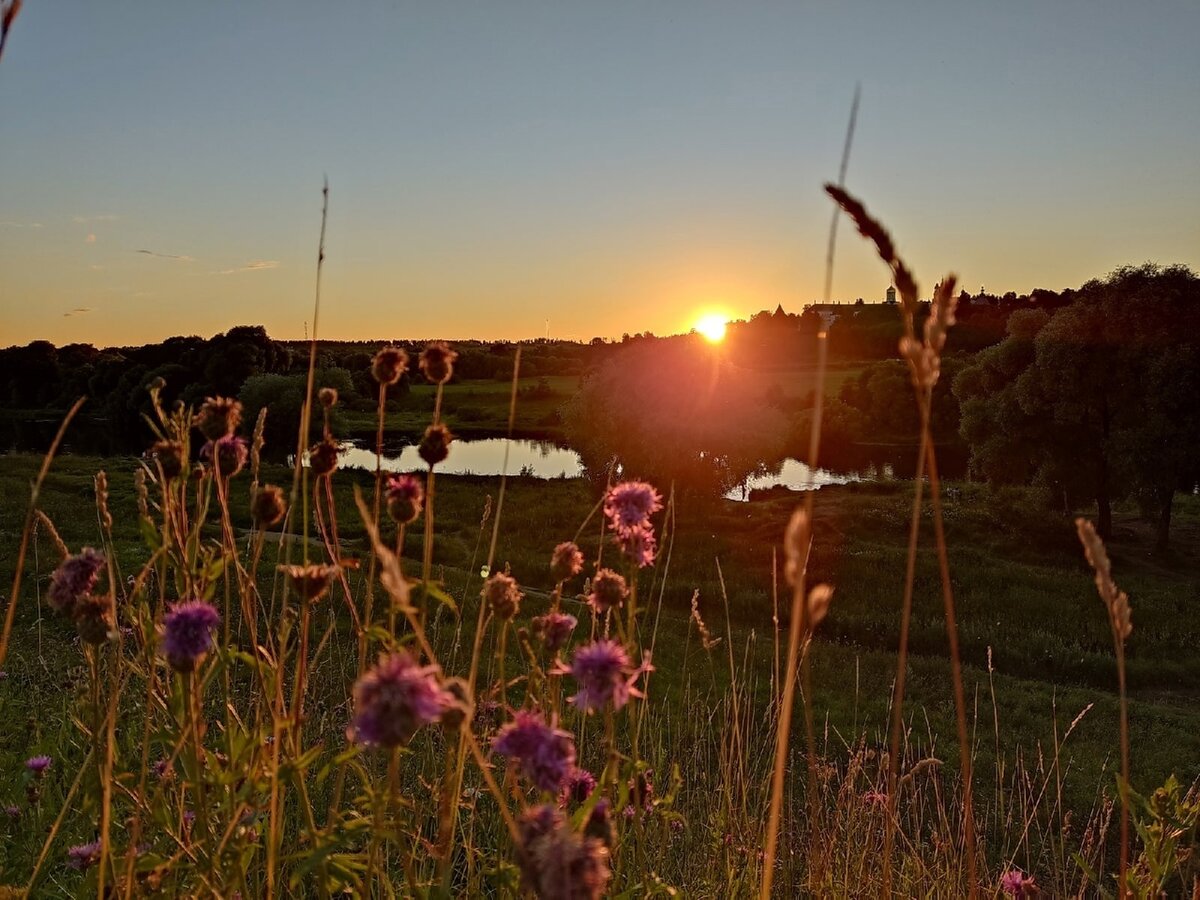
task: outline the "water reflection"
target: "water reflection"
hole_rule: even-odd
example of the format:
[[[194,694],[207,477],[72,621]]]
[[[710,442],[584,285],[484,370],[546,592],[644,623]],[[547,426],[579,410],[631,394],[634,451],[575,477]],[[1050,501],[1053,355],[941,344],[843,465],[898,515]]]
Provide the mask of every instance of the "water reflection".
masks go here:
[[[504,473],[505,446],[509,446],[507,470],[509,474],[519,474],[542,478],[572,478],[583,476],[583,467],[579,455],[573,450],[545,441],[515,439],[509,442],[501,437],[471,440],[455,440],[451,446],[449,457],[436,468],[439,473],[496,476]],[[385,445],[382,467],[385,471],[406,472],[427,468],[413,444],[397,448]],[[353,442],[344,442],[339,453],[339,465],[344,468],[376,469],[375,451]]]
[[[504,472],[504,447],[508,446],[508,473],[547,479],[582,477],[585,473],[579,453],[569,448],[546,441],[519,439],[486,438],[471,440],[455,440],[446,461],[438,465],[438,471],[447,474],[497,476]],[[726,495],[729,500],[749,501],[751,491],[780,487],[795,491],[817,489],[824,486],[880,477],[890,477],[891,465],[877,466],[874,471],[840,473],[824,469],[811,470],[805,463],[789,458],[774,466],[769,466]],[[417,471],[426,468],[414,445],[385,445],[382,469],[391,472]],[[355,468],[374,471],[376,463],[375,451],[363,442],[342,442],[338,464],[344,468]]]

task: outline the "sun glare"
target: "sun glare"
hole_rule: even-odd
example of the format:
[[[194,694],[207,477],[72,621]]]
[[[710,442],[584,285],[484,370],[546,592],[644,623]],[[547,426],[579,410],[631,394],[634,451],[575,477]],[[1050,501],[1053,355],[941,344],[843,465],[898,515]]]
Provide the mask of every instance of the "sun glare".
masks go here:
[[[711,343],[718,343],[724,339],[726,332],[726,318],[718,314],[703,315],[696,323],[695,330]]]

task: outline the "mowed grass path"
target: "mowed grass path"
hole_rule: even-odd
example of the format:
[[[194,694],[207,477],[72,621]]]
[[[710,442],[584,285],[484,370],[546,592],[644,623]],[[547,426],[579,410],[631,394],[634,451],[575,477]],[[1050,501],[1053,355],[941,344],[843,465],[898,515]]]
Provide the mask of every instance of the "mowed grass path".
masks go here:
[[[976,769],[983,788],[996,778],[997,758],[1052,756],[1054,737],[1091,703],[1063,751],[1068,803],[1086,811],[1100,788],[1111,791],[1116,753],[1117,710],[1109,628],[1069,520],[999,503],[978,485],[951,484],[945,494],[951,570],[958,601],[967,693],[974,710]],[[729,681],[731,650],[735,679],[764,708],[771,696],[775,652],[771,560],[797,495],[782,495],[750,504],[682,498],[663,590],[667,537],[659,567],[642,582],[643,598],[662,595],[651,697],[675,715],[692,715],[683,698],[722,691]],[[823,489],[816,498],[815,577],[836,585],[834,604],[813,652],[813,700],[820,743],[834,756],[863,736],[874,745],[884,744],[895,657],[911,486],[888,482]],[[1115,577],[1132,599],[1134,628],[1129,650],[1134,787],[1149,791],[1172,772],[1188,783],[1200,775],[1200,557],[1200,499],[1186,496],[1177,504],[1176,555],[1162,560],[1149,553],[1153,538],[1131,513],[1119,516],[1112,550]],[[49,543],[41,540],[29,555],[0,705],[7,721],[30,724],[0,730],[0,771],[11,771],[41,730],[53,728],[39,717],[66,714],[67,704],[46,701],[79,662],[72,629],[36,603],[56,562]],[[553,544],[573,537],[599,495],[583,480],[542,481],[514,477],[505,498],[497,557],[529,590],[520,623],[544,610],[550,585],[547,563]],[[918,569],[907,711],[912,743],[954,768],[953,707],[931,528],[925,528]],[[149,555],[139,539],[131,459],[65,456],[55,462],[40,503],[73,551],[100,540],[91,483],[95,470],[107,469],[122,572],[132,573]],[[491,525],[479,525],[489,495],[495,502],[499,479],[442,476],[437,482],[435,570],[472,622]],[[41,460],[31,455],[0,456],[0,584],[8,591],[32,479]],[[367,473],[338,472],[334,480],[345,555],[360,556],[366,545],[349,486],[371,486]],[[710,629],[727,642],[706,653],[688,620],[693,589]],[[235,524],[247,525],[249,478],[243,474],[232,483]],[[579,540],[594,559],[599,523],[593,519]],[[291,471],[267,466],[262,480],[290,486]],[[779,597],[782,639],[786,643],[786,597]],[[657,618],[653,602],[641,626],[649,633]],[[406,555],[419,554],[419,538],[411,536]],[[725,583],[726,608],[718,576],[718,560]]]

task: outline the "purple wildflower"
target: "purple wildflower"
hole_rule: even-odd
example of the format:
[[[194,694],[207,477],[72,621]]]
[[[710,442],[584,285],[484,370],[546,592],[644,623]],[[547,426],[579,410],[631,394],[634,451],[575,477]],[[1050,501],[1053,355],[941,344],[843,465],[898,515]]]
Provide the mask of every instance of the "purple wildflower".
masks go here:
[[[492,613],[498,618],[504,620],[509,620],[517,615],[523,596],[518,587],[516,580],[506,573],[500,572],[490,577],[484,584],[481,594]]]
[[[603,895],[612,875],[608,865],[609,850],[603,841],[591,835],[581,835],[573,831],[560,811],[548,804],[528,809],[520,821],[522,878],[525,887],[544,900],[589,900]]]
[[[887,795],[881,791],[875,790],[869,790],[864,793],[861,798],[864,804],[869,806],[886,807],[887,803]]]
[[[624,577],[610,569],[600,568],[592,578],[591,586],[592,590],[587,599],[589,603],[596,612],[602,615],[610,609],[620,607],[628,594],[628,587]]]
[[[231,435],[235,431],[241,420],[242,405],[234,399],[218,396],[206,398],[193,420],[193,424],[210,442]]]
[[[650,516],[662,508],[661,497],[652,486],[645,482],[631,481],[617,484],[609,490],[604,503],[604,512],[614,530],[620,531],[640,525],[648,525]]]
[[[264,485],[255,492],[251,506],[251,512],[254,520],[260,527],[265,528],[272,526],[281,521],[286,513],[287,506],[282,489],[273,485]]]
[[[532,620],[534,632],[540,636],[546,649],[553,654],[563,647],[578,623],[576,617],[552,609],[544,615],[536,617]]]
[[[645,654],[641,665],[634,669],[624,648],[617,641],[602,639],[587,645],[576,651],[570,667],[560,667],[557,671],[561,673],[569,672],[575,679],[579,691],[569,700],[587,712],[594,712],[611,703],[615,711],[621,709],[628,701],[630,696],[644,696],[633,686],[641,673],[653,670],[649,660],[649,654]]]
[[[157,461],[162,471],[163,476],[168,480],[178,477],[183,470],[185,461],[183,444],[179,441],[169,440],[161,440],[154,443],[145,454],[151,460]]]
[[[656,554],[656,540],[652,527],[647,524],[640,524],[629,528],[617,530],[615,539],[623,555],[639,568],[645,567],[653,564]]]
[[[495,752],[518,760],[525,775],[540,791],[558,791],[575,766],[575,749],[573,737],[570,733],[548,725],[539,713],[521,710],[515,714],[513,721],[500,730],[493,742]]]
[[[444,341],[433,341],[421,353],[419,357],[419,367],[428,381],[437,384],[445,383],[452,377],[454,363],[458,356],[457,352],[451,349],[448,343]]]
[[[155,776],[161,780],[170,779],[173,775],[173,769],[170,760],[164,758],[158,760],[152,764],[152,770]]]
[[[309,467],[313,475],[319,477],[331,475],[336,469],[338,464],[340,451],[336,442],[327,435],[321,442],[309,449]]]
[[[361,677],[353,688],[354,718],[348,736],[361,743],[386,747],[395,747],[407,743],[420,727],[437,721],[453,700],[437,683],[435,666],[420,667],[405,650],[382,658],[377,665]]]
[[[590,796],[596,787],[597,781],[590,771],[576,767],[568,775],[560,791],[559,800],[560,806],[565,806],[569,803],[579,804],[585,802]]]
[[[387,346],[380,349],[372,360],[372,376],[382,385],[395,384],[406,370],[408,363],[408,355],[404,349],[393,346]]]
[[[5,806],[5,812],[8,817],[12,819],[19,819],[21,815],[21,811],[18,806],[12,804]]]
[[[37,778],[43,778],[46,772],[52,765],[52,757],[45,755],[39,755],[29,758],[25,763],[25,768]]]
[[[607,848],[611,849],[615,843],[615,831],[611,817],[611,806],[608,799],[602,797],[597,802],[584,826],[584,835],[598,839]]]
[[[172,667],[181,672],[191,672],[213,646],[213,631],[220,622],[220,617],[215,607],[201,599],[175,603],[163,619],[163,651]]]
[[[89,547],[85,547],[78,555],[69,557],[61,563],[52,576],[47,598],[52,608],[61,613],[71,615],[77,600],[92,590],[106,561],[104,555]]]
[[[556,546],[551,557],[550,570],[555,581],[564,581],[582,572],[583,562],[583,556],[578,546],[573,542],[563,542]]]
[[[303,565],[279,565],[279,570],[285,575],[294,592],[306,600],[314,603],[322,598],[329,589],[333,579],[339,572],[339,567],[331,565],[311,564]]]
[[[386,490],[386,506],[390,517],[399,524],[408,524],[416,520],[422,512],[424,503],[424,488],[420,479],[411,474],[402,474],[388,478]]]
[[[453,435],[443,423],[436,423],[427,427],[423,437],[418,446],[418,454],[427,464],[431,469],[436,465],[447,458],[450,445],[454,439]]]
[[[101,844],[98,840],[91,843],[73,846],[68,849],[69,864],[72,868],[82,871],[87,869],[99,862],[101,850]]]
[[[1002,876],[1000,882],[1000,887],[1003,893],[1015,897],[1030,897],[1035,896],[1040,892],[1033,877],[1026,875],[1018,869],[1011,869]]]
[[[216,460],[221,476],[227,478],[237,475],[244,467],[248,458],[248,446],[246,440],[233,434],[227,434],[205,444],[201,449],[200,455],[202,460],[212,460],[215,452]]]

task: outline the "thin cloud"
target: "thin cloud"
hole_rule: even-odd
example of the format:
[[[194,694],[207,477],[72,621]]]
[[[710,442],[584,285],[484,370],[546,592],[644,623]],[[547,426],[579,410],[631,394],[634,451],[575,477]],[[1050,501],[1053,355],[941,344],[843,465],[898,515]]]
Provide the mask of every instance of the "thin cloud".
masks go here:
[[[230,275],[244,272],[270,270],[280,267],[280,262],[275,260],[253,260],[239,267],[218,271],[213,274],[220,275]]]
[[[27,223],[7,220],[5,221],[0,221],[0,227],[40,229],[44,227],[42,223],[35,222]]]
[[[63,317],[70,317],[87,314],[93,311],[93,308],[87,307],[77,307],[67,312],[63,313]]]
[[[77,224],[83,224],[93,222],[108,222],[115,221],[120,217],[110,214],[102,214],[100,215],[76,215],[72,217],[72,221]]]
[[[171,259],[179,261],[188,262],[194,261],[194,257],[187,255],[181,255],[167,254],[147,249],[136,249],[135,253],[147,255],[159,258]]]

